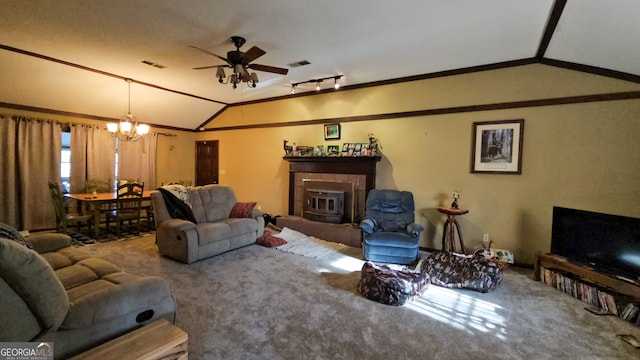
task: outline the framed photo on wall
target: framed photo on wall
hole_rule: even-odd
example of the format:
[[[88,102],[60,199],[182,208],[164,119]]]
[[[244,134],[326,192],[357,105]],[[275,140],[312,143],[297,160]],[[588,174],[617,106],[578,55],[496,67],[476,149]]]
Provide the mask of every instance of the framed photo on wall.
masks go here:
[[[324,126],[324,139],[327,140],[336,140],[340,139],[340,124],[327,124],[325,125]]]
[[[512,120],[477,122],[473,122],[472,142],[471,173],[477,173],[508,174],[521,174],[524,121],[523,119]]]

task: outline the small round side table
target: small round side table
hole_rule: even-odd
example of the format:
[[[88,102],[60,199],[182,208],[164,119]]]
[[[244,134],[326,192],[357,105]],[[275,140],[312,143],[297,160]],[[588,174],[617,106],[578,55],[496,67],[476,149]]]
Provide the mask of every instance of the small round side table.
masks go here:
[[[447,251],[447,238],[449,239],[448,243],[449,247],[448,251],[455,252],[456,248],[455,241],[455,232],[457,231],[461,249],[462,253],[466,254],[462,235],[459,224],[457,222],[455,217],[459,215],[463,215],[468,213],[470,211],[468,209],[464,209],[445,207],[438,207],[437,210],[442,213],[447,215],[447,218],[444,224],[442,239],[442,249]]]

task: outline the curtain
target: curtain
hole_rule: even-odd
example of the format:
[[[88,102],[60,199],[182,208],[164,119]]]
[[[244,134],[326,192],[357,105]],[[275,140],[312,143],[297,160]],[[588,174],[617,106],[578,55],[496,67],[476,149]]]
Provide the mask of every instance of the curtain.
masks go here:
[[[86,127],[87,135],[86,160],[86,178],[91,179],[99,179],[115,181],[115,171],[114,166],[115,162],[116,142],[115,138],[105,129],[94,126]]]
[[[149,134],[135,142],[123,141],[118,141],[118,179],[136,179],[140,182],[145,182],[144,190],[151,190],[156,188],[156,156],[157,134]]]
[[[16,176],[18,172],[17,151],[17,134],[18,124],[10,115],[0,114],[0,139],[3,139],[0,143],[0,162],[2,170],[0,174],[0,221],[19,229],[20,219],[19,213],[17,210],[19,202],[19,193],[18,180]]]
[[[69,193],[85,193],[85,183],[87,171],[87,138],[88,136],[87,125],[79,124],[72,124],[70,130],[70,145],[71,157],[70,182]]]
[[[2,202],[0,209],[0,221],[8,224],[18,229],[37,230],[55,228],[55,215],[48,186],[49,181],[60,183],[61,124],[52,121],[11,115],[0,115],[0,135],[3,139],[1,156],[3,173],[0,179]]]

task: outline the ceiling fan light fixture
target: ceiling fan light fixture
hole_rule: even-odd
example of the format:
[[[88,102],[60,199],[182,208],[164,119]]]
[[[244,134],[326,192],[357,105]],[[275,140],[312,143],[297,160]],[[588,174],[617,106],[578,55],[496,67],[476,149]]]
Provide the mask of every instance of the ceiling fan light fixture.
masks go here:
[[[218,78],[219,83],[225,84],[231,82],[234,89],[237,88],[237,84],[241,82],[246,82],[249,87],[256,87],[258,80],[257,75],[248,71],[250,69],[283,75],[287,75],[289,69],[251,63],[267,53],[263,50],[255,46],[244,52],[239,49],[245,44],[246,40],[240,36],[232,36],[230,39],[236,47],[236,51],[228,51],[226,57],[221,56],[193,45],[189,45],[188,47],[195,49],[217,58],[226,62],[229,65],[218,65],[197,67],[192,68],[195,70],[211,69],[217,67],[216,77]],[[229,67],[234,72],[226,81],[222,80],[226,77],[224,73],[223,67]]]

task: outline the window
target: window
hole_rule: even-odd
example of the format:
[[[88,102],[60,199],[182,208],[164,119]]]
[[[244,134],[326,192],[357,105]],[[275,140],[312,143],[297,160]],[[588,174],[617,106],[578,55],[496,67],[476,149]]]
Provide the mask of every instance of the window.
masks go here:
[[[60,165],[61,173],[61,184],[63,185],[65,192],[68,192],[70,187],[69,181],[70,181],[71,158],[70,141],[70,132],[62,132],[62,139],[61,162],[61,167]]]

